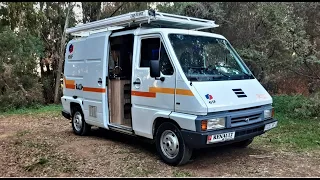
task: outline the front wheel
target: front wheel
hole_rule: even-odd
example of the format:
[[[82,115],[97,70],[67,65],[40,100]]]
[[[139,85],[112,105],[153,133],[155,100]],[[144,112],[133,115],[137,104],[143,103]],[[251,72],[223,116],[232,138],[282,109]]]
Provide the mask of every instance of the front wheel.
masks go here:
[[[72,117],[72,126],[73,130],[76,135],[79,135],[83,136],[88,134],[90,130],[90,126],[85,122],[83,113],[82,112],[80,108],[75,108]]]
[[[180,131],[177,126],[171,123],[167,122],[161,124],[157,130],[156,135],[156,147],[159,154],[162,160],[166,163],[170,165],[176,166],[185,164],[189,161],[192,155],[192,149],[190,148],[185,144]]]

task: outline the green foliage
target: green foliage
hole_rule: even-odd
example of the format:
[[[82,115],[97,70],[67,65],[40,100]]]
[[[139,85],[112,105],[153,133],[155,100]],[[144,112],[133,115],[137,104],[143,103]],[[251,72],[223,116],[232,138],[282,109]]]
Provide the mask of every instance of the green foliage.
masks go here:
[[[319,121],[320,109],[320,92],[309,98],[301,95],[293,95],[295,96],[281,95],[273,96],[273,105],[275,109],[275,117],[278,121],[278,126],[274,129],[261,136],[255,138],[254,145],[274,147],[278,147],[284,150],[292,150],[299,151],[303,152],[311,150],[316,150],[320,149],[319,133],[320,125]]]
[[[22,31],[15,33],[7,27],[5,30],[0,33],[0,91],[0,101],[5,103],[0,103],[0,111],[4,111],[9,110],[15,108],[26,107],[31,106],[35,104],[43,103],[42,89],[40,84],[38,83],[39,79],[37,75],[36,69],[37,65],[37,58],[42,55],[43,49],[42,43],[40,39],[31,35],[28,31]]]
[[[58,67],[59,56],[61,43],[61,38],[66,18],[68,3],[64,2],[4,2],[0,4],[0,96],[0,102],[7,102],[0,105],[0,111],[5,111],[18,108],[33,106],[37,104],[50,103],[53,101],[53,96],[55,84],[56,71]],[[71,9],[69,17],[69,26],[74,26],[76,22],[74,11]],[[71,3],[72,8],[76,3]],[[37,70],[41,70],[40,75]]]
[[[83,19],[83,23],[85,23],[95,21],[100,19],[101,13],[101,2],[82,2],[82,9]]]
[[[275,111],[276,113],[285,114],[289,117],[294,118],[305,118],[303,119],[312,118],[320,118],[320,92],[316,93],[310,97],[306,97],[301,95],[293,95],[295,96],[284,95],[274,96],[273,101],[274,99],[274,105]]]
[[[32,114],[49,113],[54,113],[60,115],[59,113],[61,112],[63,106],[54,104],[48,105],[47,105],[36,104],[32,106],[27,108],[26,107],[17,109],[12,109],[8,111],[4,112],[1,112],[0,110],[0,115],[4,115],[21,114]]]
[[[184,11],[185,9],[188,5],[192,5],[196,3],[194,2],[173,2],[175,3],[169,2],[163,2],[165,3],[161,3],[158,5],[157,6],[158,11],[168,13],[176,14],[180,15],[184,15]]]
[[[309,118],[294,118],[280,112],[276,113],[276,117],[278,120],[278,126],[265,134],[256,138],[252,146],[257,145],[260,147],[265,146],[273,148],[277,147],[278,148],[286,151],[291,150],[303,152],[315,150],[319,150],[320,148],[319,133],[320,125],[318,120],[314,120]]]

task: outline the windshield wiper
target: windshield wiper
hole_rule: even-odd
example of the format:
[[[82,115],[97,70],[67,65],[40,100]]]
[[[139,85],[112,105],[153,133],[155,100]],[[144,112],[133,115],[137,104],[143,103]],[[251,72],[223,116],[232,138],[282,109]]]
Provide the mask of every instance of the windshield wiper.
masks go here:
[[[252,78],[252,74],[249,74],[245,72],[241,72],[248,77],[250,80]]]
[[[226,75],[226,74],[219,71],[218,70],[219,74],[220,74],[226,77],[230,78],[230,76]]]

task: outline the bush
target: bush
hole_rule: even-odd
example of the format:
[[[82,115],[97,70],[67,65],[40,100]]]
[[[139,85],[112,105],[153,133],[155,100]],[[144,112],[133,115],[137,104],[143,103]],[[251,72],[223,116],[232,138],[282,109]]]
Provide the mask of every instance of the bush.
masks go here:
[[[43,45],[41,39],[32,35],[27,31],[22,30],[18,32],[14,32],[9,28],[5,28],[0,34],[0,103],[0,111],[6,111],[19,108],[34,106],[38,104],[42,104],[44,102],[43,97],[41,84],[40,86],[39,82],[39,76],[37,75],[36,68],[43,51]]]
[[[35,85],[33,88],[28,91],[27,90],[27,95],[21,90],[11,90],[2,95],[0,95],[0,103],[0,112],[4,112],[20,108],[35,107],[41,104],[44,104],[44,99],[42,93],[42,89],[40,85]]]
[[[293,118],[315,118],[320,117],[320,92],[314,94],[309,97],[306,97],[302,95],[296,95],[292,96],[286,95],[281,95],[275,96],[273,97],[275,110],[276,113],[281,113]]]

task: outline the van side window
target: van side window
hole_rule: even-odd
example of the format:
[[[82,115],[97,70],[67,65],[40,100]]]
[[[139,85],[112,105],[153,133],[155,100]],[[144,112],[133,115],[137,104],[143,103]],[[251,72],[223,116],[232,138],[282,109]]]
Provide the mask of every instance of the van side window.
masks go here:
[[[165,48],[163,45],[163,43],[161,43],[160,60],[160,69],[162,73],[162,74],[167,75],[173,75],[174,72],[173,67],[170,61]]]
[[[159,60],[159,56],[160,42],[160,38],[150,38],[146,39],[142,39],[141,42],[141,54],[140,67],[149,67],[149,64],[150,60]]]
[[[168,56],[164,46],[163,45],[160,39],[161,38],[150,38],[146,39],[142,39],[141,42],[141,54],[140,67],[149,67],[150,60],[160,60],[160,69],[163,75],[172,75],[174,71],[171,63]]]

